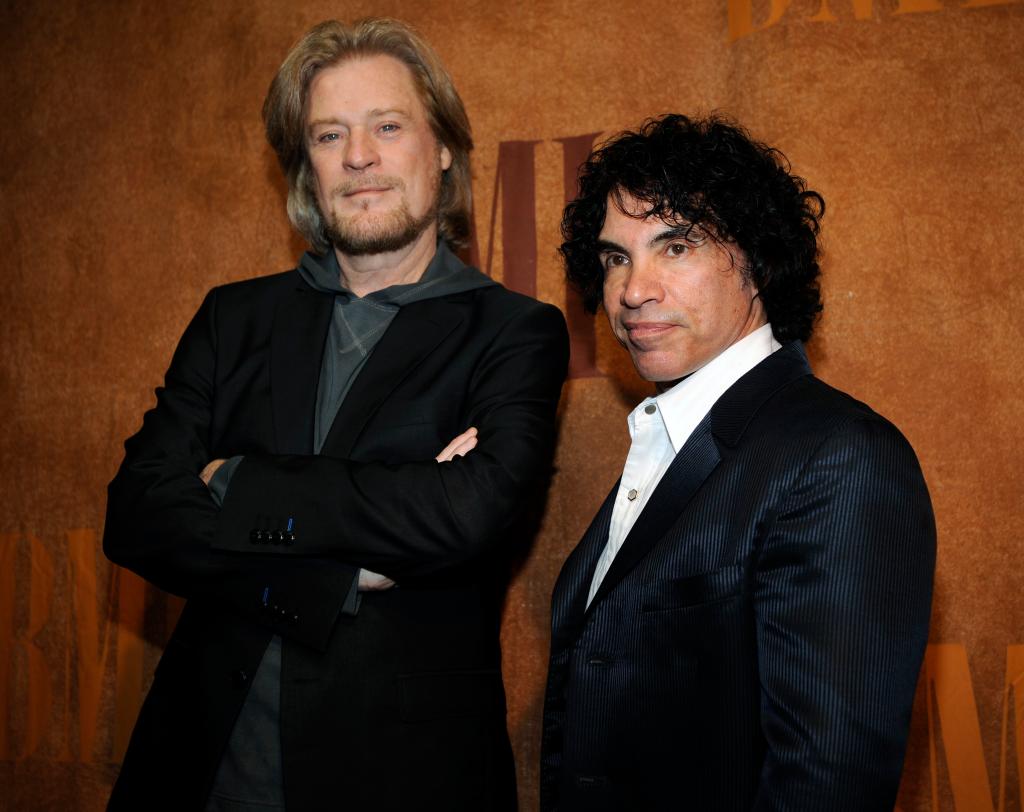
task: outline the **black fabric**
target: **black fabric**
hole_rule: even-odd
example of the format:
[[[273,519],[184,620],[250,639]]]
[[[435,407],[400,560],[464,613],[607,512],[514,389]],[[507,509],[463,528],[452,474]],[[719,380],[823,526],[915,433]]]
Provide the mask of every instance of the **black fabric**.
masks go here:
[[[560,311],[494,285],[403,306],[349,391],[319,457],[312,454],[316,386],[334,297],[314,291],[294,272],[225,286],[211,291],[183,336],[161,389],[109,490],[104,549],[114,561],[188,600],[138,720],[109,808],[200,810],[249,684],[272,634],[283,637],[281,715],[285,794],[288,812],[321,809],[341,799],[352,808],[486,810],[515,809],[514,773],[505,725],[498,639],[502,562],[520,540],[510,525],[549,471],[558,396],[567,368],[568,338]],[[365,595],[358,617],[339,614],[359,566],[395,577],[400,587]],[[208,459],[243,455],[219,512],[197,475]],[[470,424],[479,428],[479,446],[464,458],[438,465],[433,455]],[[410,696],[425,708],[409,714]]]
[[[308,252],[304,254],[297,269],[300,275],[314,290],[334,294],[332,317],[322,362],[317,394],[317,407],[314,422],[314,453],[320,453],[335,416],[353,381],[401,307],[416,302],[495,285],[494,281],[476,269],[464,264],[453,254],[444,241],[440,240],[434,255],[418,282],[390,286],[361,297],[355,296],[341,284],[339,262],[333,250],[322,256]]]
[[[551,652],[542,741],[541,809],[565,812],[615,810],[830,810],[892,810],[899,782],[914,691],[927,636],[935,555],[935,527],[928,493],[913,451],[899,432],[871,409],[813,378],[801,346],[794,342],[768,357],[725,392],[681,449],[626,539],[590,608],[584,605],[596,563],[607,539],[615,488],[563,568],[554,590]]]
[[[339,408],[356,377],[402,305],[496,285],[493,280],[458,260],[443,240],[438,242],[435,254],[418,282],[387,287],[362,297],[355,297],[341,283],[341,268],[333,249],[323,256],[306,252],[296,271],[313,290],[334,295],[333,308],[317,388],[313,452],[319,454]],[[258,801],[260,806],[283,805],[283,763],[280,744],[280,677],[281,639],[276,634],[269,644],[233,730],[214,781],[207,812],[216,812],[226,799]],[[223,505],[231,478],[244,457],[234,455],[222,465],[208,484],[217,506]],[[355,614],[361,599],[354,583],[340,611]]]

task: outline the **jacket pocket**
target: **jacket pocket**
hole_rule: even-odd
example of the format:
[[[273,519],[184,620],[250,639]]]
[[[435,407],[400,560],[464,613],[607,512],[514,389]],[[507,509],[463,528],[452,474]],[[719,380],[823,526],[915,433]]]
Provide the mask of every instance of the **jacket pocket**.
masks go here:
[[[742,594],[745,580],[745,565],[741,563],[724,567],[715,571],[678,578],[658,581],[652,584],[645,592],[641,606],[641,612],[655,612],[697,606],[726,600]]]

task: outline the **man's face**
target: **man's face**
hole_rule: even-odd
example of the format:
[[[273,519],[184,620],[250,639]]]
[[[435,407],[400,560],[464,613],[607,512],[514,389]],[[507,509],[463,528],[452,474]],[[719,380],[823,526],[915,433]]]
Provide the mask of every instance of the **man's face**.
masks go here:
[[[741,273],[746,261],[740,249],[723,246],[698,230],[653,217],[640,219],[629,215],[643,211],[635,199],[623,194],[624,212],[610,195],[599,241],[600,258],[604,269],[603,303],[615,337],[629,350],[636,369],[644,379],[668,386],[695,371],[766,322],[763,306],[753,285]]]
[[[328,227],[328,236],[342,254],[375,254],[399,250],[426,233],[433,239],[437,225],[436,213],[441,173],[451,165],[451,153],[435,139],[409,67],[390,56],[378,55],[351,59],[320,71],[311,82],[308,101],[307,146],[313,172],[318,205]]]

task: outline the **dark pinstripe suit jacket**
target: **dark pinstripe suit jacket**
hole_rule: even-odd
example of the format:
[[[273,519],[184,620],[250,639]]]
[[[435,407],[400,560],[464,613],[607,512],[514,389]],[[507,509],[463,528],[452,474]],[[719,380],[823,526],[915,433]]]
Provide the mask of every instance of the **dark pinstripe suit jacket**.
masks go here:
[[[542,756],[542,810],[605,810],[891,810],[896,796],[915,686],[927,636],[935,552],[934,520],[927,490],[913,450],[895,427],[863,404],[813,378],[801,345],[792,342],[751,370],[721,397],[675,458],[626,540],[588,610],[584,607],[594,568],[607,539],[615,488],[567,561],[555,586],[550,667],[545,705]]]

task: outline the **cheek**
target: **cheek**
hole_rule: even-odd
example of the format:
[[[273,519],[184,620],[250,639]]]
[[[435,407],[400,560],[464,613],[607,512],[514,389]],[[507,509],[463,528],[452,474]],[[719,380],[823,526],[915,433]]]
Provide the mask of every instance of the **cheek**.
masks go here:
[[[618,293],[612,291],[608,285],[604,285],[602,305],[609,322],[614,330],[616,326],[616,321],[621,309],[619,302],[620,298]]]
[[[604,306],[607,312],[611,313],[613,309],[618,309],[623,292],[624,280],[624,275],[613,270],[605,271],[602,287],[602,294]]]
[[[331,188],[330,178],[326,176],[324,168],[316,163],[311,161],[309,167],[310,188],[314,196],[321,205],[324,203],[324,197],[323,190]]]

